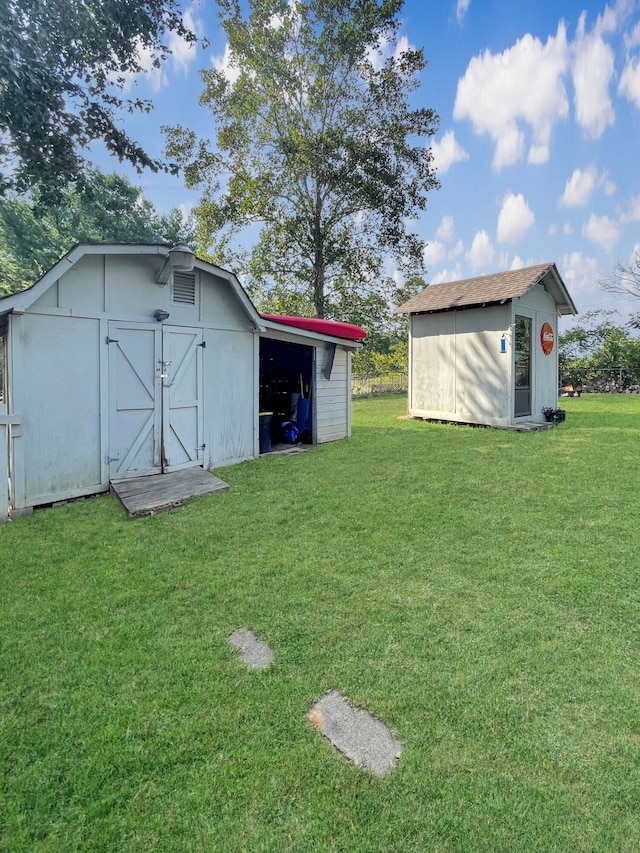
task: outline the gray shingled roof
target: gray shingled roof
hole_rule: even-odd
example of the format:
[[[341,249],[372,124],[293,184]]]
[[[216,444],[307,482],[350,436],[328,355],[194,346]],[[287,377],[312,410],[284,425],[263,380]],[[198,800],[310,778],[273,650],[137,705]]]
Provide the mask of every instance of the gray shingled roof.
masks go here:
[[[554,263],[545,263],[531,267],[488,275],[464,280],[431,285],[399,307],[395,313],[420,313],[446,310],[506,302],[524,295],[543,278],[548,289],[554,297],[561,314],[578,313],[556,268]]]

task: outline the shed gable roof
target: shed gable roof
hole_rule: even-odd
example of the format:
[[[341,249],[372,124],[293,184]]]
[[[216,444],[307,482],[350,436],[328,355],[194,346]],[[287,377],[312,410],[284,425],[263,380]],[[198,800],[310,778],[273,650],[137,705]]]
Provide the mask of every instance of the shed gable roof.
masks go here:
[[[103,243],[81,243],[76,245],[36,282],[29,288],[0,298],[0,314],[16,311],[25,311],[50,287],[85,255],[125,255],[134,258],[138,256],[157,256],[160,263],[168,254],[171,247],[163,244],[143,244],[125,243],[121,244]],[[195,267],[213,274],[225,280],[234,293],[245,312],[256,328],[262,326],[259,314],[234,273],[195,257]]]
[[[576,314],[577,310],[554,263],[545,263],[534,266],[468,279],[429,286],[399,307],[395,313],[425,313],[509,302],[515,298],[523,296],[540,281],[555,301],[560,314]]]
[[[157,256],[160,264],[172,248],[168,245],[158,244],[110,243],[80,243],[75,246],[36,282],[29,288],[0,298],[0,322],[7,313],[27,311],[38,298],[85,255],[117,255],[134,257],[139,256]],[[328,332],[317,331],[313,332],[289,326],[263,318],[257,310],[249,296],[234,273],[195,256],[195,268],[214,275],[226,282],[256,330],[263,332],[286,331],[287,335],[299,338],[301,343],[309,344],[314,341],[321,341],[329,343],[338,342],[346,349],[355,350],[360,349],[362,345],[359,341],[353,341]]]

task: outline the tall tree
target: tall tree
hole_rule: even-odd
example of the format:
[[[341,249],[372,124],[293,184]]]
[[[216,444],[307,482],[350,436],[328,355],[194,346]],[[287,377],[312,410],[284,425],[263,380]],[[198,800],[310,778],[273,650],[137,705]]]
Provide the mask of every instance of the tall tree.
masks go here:
[[[124,177],[116,174],[106,175],[94,168],[83,175],[79,182],[63,190],[57,204],[44,206],[37,187],[24,196],[9,194],[0,199],[0,295],[11,293],[31,285],[77,242],[125,242],[158,243],[190,242],[194,240],[193,223],[176,208],[166,216],[159,216],[151,203],[143,197],[142,192]]]
[[[216,128],[215,145],[183,127],[165,128],[168,154],[182,165],[188,186],[203,189],[202,197],[194,212],[198,229],[198,249],[222,263],[244,266],[249,289],[261,307],[326,316],[357,317],[367,312],[380,318],[394,302],[394,281],[383,275],[385,261],[391,257],[406,276],[423,272],[423,243],[406,225],[426,208],[427,192],[438,186],[426,140],[436,132],[438,118],[432,109],[410,107],[410,93],[419,86],[418,76],[426,65],[422,50],[398,46],[399,16],[404,0],[230,0],[219,0],[221,24],[227,36],[231,61],[231,74],[215,69],[202,72],[205,88],[200,101],[210,109]],[[255,245],[243,258],[237,250],[239,232],[252,226]]]
[[[79,149],[97,139],[102,140],[110,152],[139,168],[148,167],[157,171],[162,163],[153,159],[116,123],[117,110],[150,110],[151,104],[147,101],[125,98],[123,92],[127,75],[142,72],[141,55],[148,54],[157,67],[169,52],[164,40],[172,32],[192,42],[196,36],[185,27],[180,11],[180,0],[143,0],[133,3],[128,0],[0,0],[0,190],[12,187],[21,192],[39,182],[41,194],[54,198],[65,185],[79,177],[84,167]]]

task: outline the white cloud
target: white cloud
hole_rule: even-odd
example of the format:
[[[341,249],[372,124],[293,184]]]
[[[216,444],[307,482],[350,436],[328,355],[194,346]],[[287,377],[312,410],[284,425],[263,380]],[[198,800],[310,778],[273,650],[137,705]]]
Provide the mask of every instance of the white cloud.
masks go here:
[[[376,71],[380,71],[387,60],[393,55],[393,59],[398,59],[401,54],[409,50],[415,50],[415,48],[408,40],[407,36],[403,35],[398,40],[392,55],[391,48],[391,39],[382,34],[378,47],[369,47],[366,52],[366,58],[371,64]]]
[[[464,245],[462,239],[458,239],[455,245],[450,251],[448,255],[448,259],[452,260],[458,257],[464,253]]]
[[[601,217],[592,214],[587,222],[582,226],[582,236],[601,246],[606,250],[610,250],[617,242],[621,236],[622,230],[619,223],[605,215]]]
[[[113,75],[118,78],[123,77],[124,81],[123,90],[129,91],[143,79],[149,83],[153,92],[157,93],[170,84],[166,69],[169,67],[186,72],[189,66],[198,57],[194,46],[174,32],[169,32],[167,36],[167,46],[170,52],[169,58],[158,67],[154,66],[155,56],[152,50],[144,46],[139,38],[135,40],[135,54],[141,69],[140,73],[128,73]],[[202,30],[202,20],[195,17],[193,6],[185,10],[183,17],[186,27],[198,35]]]
[[[402,54],[406,52],[415,50],[414,46],[410,44],[406,35],[400,37],[397,43],[395,52],[394,53],[394,58],[398,59]]]
[[[141,69],[140,74],[128,73],[113,75],[115,77],[124,79],[123,89],[125,92],[130,91],[133,86],[137,85],[138,81],[143,77],[149,84],[153,92],[157,93],[163,88],[167,86],[169,81],[164,66],[154,67],[154,54],[149,48],[144,46],[139,38],[136,39],[135,48],[136,58]]]
[[[168,45],[171,51],[171,62],[174,68],[186,72],[188,68],[197,58],[197,52],[194,45],[188,42],[173,31],[169,36]],[[203,24],[202,20],[196,17],[194,6],[186,9],[183,16],[183,20],[187,28],[197,35],[203,31]]]
[[[502,167],[512,165],[521,160],[523,156],[525,139],[524,134],[514,123],[509,126],[505,127],[504,131],[496,141],[496,147],[493,162],[494,167],[498,172]]]
[[[557,232],[557,227],[556,223],[551,223],[548,227],[547,232],[548,236],[555,236]]]
[[[436,238],[445,242],[450,242],[454,235],[455,230],[455,226],[453,217],[449,215],[444,215],[436,232]]]
[[[601,17],[591,33],[587,34],[585,29],[586,11],[580,17],[574,49],[574,59],[572,71],[575,92],[574,101],[577,121],[586,132],[594,139],[600,138],[608,126],[614,123],[615,117],[609,91],[609,86],[614,74],[614,54],[612,48],[603,39],[601,33],[610,30],[615,24],[615,19],[609,20],[608,16]]]
[[[623,95],[640,110],[640,57],[633,57],[628,59],[620,79],[618,90],[621,95]]]
[[[540,145],[532,144],[528,152],[527,162],[533,165],[538,165],[546,163],[549,158],[549,148],[548,144],[542,144]]]
[[[562,77],[567,70],[569,57],[565,24],[561,21],[555,37],[550,36],[545,44],[528,33],[503,53],[493,55],[489,50],[471,60],[464,75],[459,81],[454,107],[454,118],[471,120],[474,131],[479,135],[488,134],[496,144],[493,165],[496,170],[514,164],[523,157],[525,142],[523,125],[528,126],[533,137],[529,153],[529,162],[541,163],[549,159],[549,146],[554,124],[568,115],[568,101]]]
[[[458,143],[452,130],[448,130],[444,135],[440,141],[434,140],[431,145],[433,157],[433,164],[440,174],[446,173],[451,166],[457,162],[468,160],[469,156],[468,152]]]
[[[463,22],[467,12],[470,4],[470,0],[457,0],[456,17],[459,24]]]
[[[640,46],[640,23],[637,23],[631,33],[626,33],[624,37],[624,41],[626,49],[629,50],[633,49],[635,47]]]
[[[576,292],[591,290],[596,286],[599,279],[598,263],[595,258],[581,255],[583,253],[577,252],[562,255],[560,271],[563,279],[570,293],[574,296]]]
[[[486,231],[483,230],[475,234],[471,247],[467,253],[466,257],[467,261],[472,268],[477,268],[491,264],[495,256],[495,252],[490,239]]]
[[[514,256],[514,257],[510,266],[510,270],[516,270],[524,268],[524,262],[518,255]]]
[[[238,79],[240,75],[240,67],[231,50],[229,43],[226,43],[224,52],[222,56],[211,56],[211,63],[214,69],[222,73],[229,83],[234,84]]]
[[[427,266],[434,265],[444,258],[445,254],[445,248],[444,244],[438,241],[433,241],[426,244],[423,253],[424,262]]]
[[[570,179],[566,182],[563,194],[558,201],[558,206],[573,207],[581,207],[587,204],[596,188],[602,188],[607,197],[613,195],[616,190],[616,184],[609,178],[606,169],[599,173],[595,165],[591,164],[584,169],[576,168],[572,174]]]
[[[453,268],[443,270],[436,275],[431,280],[430,284],[437,284],[447,282],[460,280],[462,277],[461,269],[459,265],[457,265]]]
[[[508,242],[513,243],[518,242],[535,223],[535,216],[529,207],[522,194],[509,193],[505,197],[498,217],[497,234],[497,240],[501,243]]]
[[[573,227],[570,222],[566,222],[563,226],[562,233],[566,236],[570,236],[574,233],[573,228]]]
[[[566,182],[564,192],[558,203],[559,206],[574,207],[580,207],[585,205],[591,196],[596,186],[598,176],[596,167],[592,163],[584,171],[576,167],[570,179]]]
[[[640,221],[640,195],[630,198],[628,210],[620,214],[620,222],[623,224],[627,224]]]

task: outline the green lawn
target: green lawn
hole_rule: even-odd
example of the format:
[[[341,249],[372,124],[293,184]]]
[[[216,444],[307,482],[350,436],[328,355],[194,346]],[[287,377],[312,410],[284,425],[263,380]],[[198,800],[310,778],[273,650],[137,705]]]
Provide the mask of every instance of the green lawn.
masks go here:
[[[19,851],[419,851],[637,851],[640,844],[640,499],[640,397],[589,396],[563,401],[568,420],[551,431],[528,434],[402,420],[407,401],[401,396],[355,402],[353,437],[297,456],[264,458],[218,471],[232,488],[165,514],[129,523],[114,498],[102,497],[36,513],[0,528],[0,850]],[[331,688],[385,720],[405,746],[398,767],[382,780],[365,774],[334,752],[304,716],[309,706]],[[248,671],[225,639],[238,626],[248,626],[271,645],[277,657],[267,671]]]

